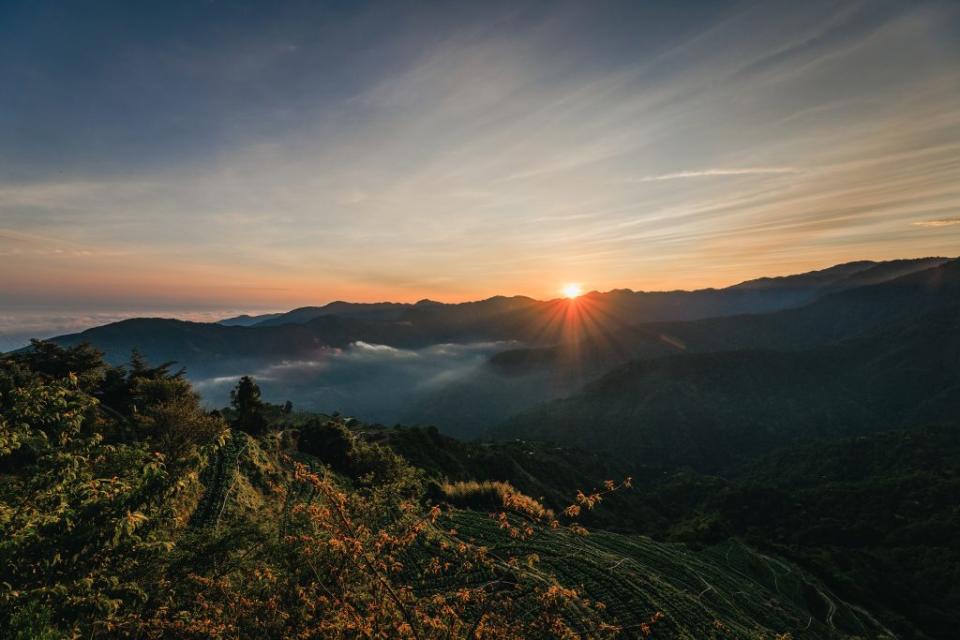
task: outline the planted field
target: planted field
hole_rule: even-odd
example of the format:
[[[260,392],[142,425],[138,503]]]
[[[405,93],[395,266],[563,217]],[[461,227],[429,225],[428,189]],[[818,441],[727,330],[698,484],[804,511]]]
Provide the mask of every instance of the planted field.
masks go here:
[[[237,470],[236,461],[244,445],[243,433],[231,432],[222,446],[216,450],[215,457],[202,471],[200,478],[204,488],[204,492],[199,504],[193,514],[190,523],[192,527],[202,528],[213,524],[221,511],[227,498],[228,489],[231,485]]]
[[[641,625],[661,611],[665,618],[654,626],[654,638],[698,639],[878,639],[895,637],[866,612],[836,597],[815,579],[788,562],[762,554],[736,541],[696,551],[682,544],[661,543],[644,536],[595,531],[583,537],[564,530],[548,530],[527,541],[512,540],[489,514],[467,509],[450,513],[437,524],[445,530],[455,529],[454,538],[483,545],[499,556],[532,560],[519,565],[537,584],[559,583],[607,606],[605,618],[621,625],[624,638],[642,638]],[[274,510],[282,529],[294,504],[318,500],[311,486],[275,477],[276,467],[265,458],[261,447],[244,433],[231,432],[200,474],[205,491],[190,523],[196,527],[215,527],[223,515],[259,504]],[[413,547],[399,579],[416,585],[422,595],[488,580],[493,576],[470,571],[424,578],[425,555],[450,559],[449,553],[431,545]],[[286,482],[284,502],[270,506],[266,490],[274,481]],[[294,458],[316,472],[324,466],[310,455],[294,454]]]
[[[562,531],[550,531],[522,544],[509,539],[488,515],[462,510],[451,518],[460,536],[494,547],[539,556],[538,570],[556,577],[562,585],[577,588],[608,605],[608,611],[624,628],[624,637],[640,637],[639,626],[655,612],[662,611],[666,618],[655,626],[655,637],[692,639],[717,638],[775,638],[789,632],[794,639],[851,638],[893,638],[870,615],[834,597],[824,587],[792,565],[758,553],[740,543],[728,543],[696,552],[683,545],[659,543],[643,536],[595,532],[585,537]]]

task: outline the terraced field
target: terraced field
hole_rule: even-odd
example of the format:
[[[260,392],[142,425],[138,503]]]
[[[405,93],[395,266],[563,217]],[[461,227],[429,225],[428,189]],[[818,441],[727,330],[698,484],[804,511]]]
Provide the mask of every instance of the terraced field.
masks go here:
[[[895,637],[865,612],[836,598],[826,588],[791,564],[762,555],[739,543],[728,543],[696,552],[682,545],[658,543],[644,536],[594,532],[585,538],[565,532],[551,532],[519,545],[504,535],[488,515],[462,510],[451,518],[461,537],[471,538],[491,546],[515,546],[517,551],[538,554],[540,561],[539,570],[556,576],[565,586],[577,586],[590,596],[608,604],[608,612],[625,627],[624,637],[640,637],[637,626],[657,610],[665,613],[665,619],[656,626],[656,638],[701,639],[708,638],[775,638],[789,632],[794,639],[857,638],[881,639]]]
[[[654,637],[691,640],[718,639],[774,640],[781,637],[796,640],[835,639],[882,640],[896,637],[866,612],[837,598],[822,584],[792,564],[762,554],[736,541],[696,551],[684,545],[660,543],[644,536],[595,531],[584,537],[562,530],[551,530],[523,543],[510,538],[487,513],[459,509],[437,523],[445,530],[456,529],[459,539],[479,543],[505,556],[523,557],[535,554],[539,560],[527,570],[540,582],[575,587],[591,599],[606,603],[608,616],[624,627],[623,638],[641,638],[639,626],[659,611],[666,617],[656,625]],[[293,503],[317,500],[312,487],[290,481],[289,473],[282,473],[254,439],[240,432],[231,432],[200,475],[205,490],[191,520],[192,527],[214,527],[222,517],[231,518],[240,511],[256,518],[276,517],[282,529]],[[423,553],[436,553],[421,546],[409,563],[409,580],[426,593],[442,586],[443,577],[425,584],[420,570]],[[284,502],[273,502],[266,487],[277,482],[288,482]],[[310,455],[294,454],[294,458],[316,471],[324,466]],[[490,578],[482,575],[471,576],[457,575],[457,584]]]
[[[233,430],[228,432],[222,445],[211,452],[211,459],[200,471],[200,481],[203,487],[203,493],[190,519],[190,526],[194,528],[216,527],[221,521],[245,513],[257,518],[271,518],[283,511],[287,505],[277,503],[271,493],[272,487],[289,482],[289,474],[281,469],[274,455],[266,453],[258,441],[241,431]]]
[[[200,479],[204,487],[204,492],[199,504],[191,517],[190,525],[198,529],[214,525],[225,507],[231,490],[237,479],[242,454],[247,445],[248,436],[241,432],[232,430],[222,446],[216,450],[215,457],[202,471]]]

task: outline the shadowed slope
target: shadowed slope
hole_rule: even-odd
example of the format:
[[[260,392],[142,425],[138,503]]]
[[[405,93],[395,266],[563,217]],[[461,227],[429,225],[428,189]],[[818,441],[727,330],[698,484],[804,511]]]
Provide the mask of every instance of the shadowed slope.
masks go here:
[[[507,421],[493,432],[498,436],[556,440],[563,443],[612,451],[633,460],[651,459],[712,469],[722,468],[731,462],[811,437],[857,434],[931,421],[955,421],[960,413],[960,308],[954,305],[869,335],[829,346],[789,352],[751,350],[686,354],[634,362],[610,373],[571,398],[555,401]]]

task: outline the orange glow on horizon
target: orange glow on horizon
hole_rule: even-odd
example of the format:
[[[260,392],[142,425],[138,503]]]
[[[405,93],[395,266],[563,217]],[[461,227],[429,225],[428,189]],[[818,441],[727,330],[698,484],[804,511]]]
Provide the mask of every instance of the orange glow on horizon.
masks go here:
[[[419,280],[410,273],[409,278],[386,282],[374,276],[326,273],[308,269],[278,272],[252,264],[221,263],[211,260],[158,261],[158,254],[87,255],[79,265],[69,254],[27,253],[15,269],[0,269],[0,298],[15,299],[19,308],[50,308],[54,300],[68,308],[111,311],[125,311],[146,308],[173,309],[227,309],[253,312],[284,311],[303,306],[319,306],[332,301],[412,303],[426,298],[447,304],[486,299],[498,295],[521,295],[544,301],[560,298],[565,306],[581,306],[594,302],[584,297],[585,289],[573,295],[572,284],[554,279],[561,266],[551,264],[521,277],[501,278],[491,277],[446,281]],[[828,259],[821,257],[802,262],[754,262],[722,268],[685,270],[644,268],[641,278],[587,271],[580,273],[596,290],[627,289],[645,291],[693,290],[708,287],[722,288],[753,278],[801,273],[856,259],[885,260],[923,257],[921,253],[902,254],[893,253],[849,254],[840,253]],[[0,254],[5,248],[0,237]]]

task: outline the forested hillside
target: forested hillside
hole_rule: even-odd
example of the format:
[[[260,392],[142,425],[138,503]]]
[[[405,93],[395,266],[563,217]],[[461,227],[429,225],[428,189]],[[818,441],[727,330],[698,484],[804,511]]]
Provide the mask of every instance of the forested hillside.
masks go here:
[[[643,530],[659,539],[711,545],[733,536],[776,556],[789,558],[826,581],[842,597],[861,603],[872,603],[872,609],[903,638],[951,638],[960,623],[960,513],[956,498],[960,489],[960,430],[955,426],[918,426],[908,429],[833,441],[819,441],[788,449],[737,469],[727,479],[676,471],[638,481],[637,499],[644,500],[656,517],[649,517]]]
[[[853,438],[814,440],[729,469],[724,476],[700,473],[647,457],[630,465],[616,456],[533,441],[461,443],[424,428],[387,428],[358,425],[355,429],[368,440],[387,444],[423,470],[431,484],[472,479],[488,482],[506,481],[532,495],[542,495],[547,505],[561,505],[571,486],[593,483],[594,478],[627,473],[634,477],[632,490],[611,495],[581,519],[597,528],[650,535],[657,541],[689,544],[705,552],[736,541],[773,558],[789,559],[828,584],[836,596],[865,606],[900,638],[950,638],[959,623],[957,578],[960,567],[960,515],[955,498],[960,487],[960,430],[955,426],[920,426]]]
[[[578,517],[611,496],[632,491],[630,480],[611,480],[572,495],[566,508],[554,511],[506,484],[437,481],[439,465],[425,475],[385,446],[370,441],[361,425],[333,417],[294,414],[290,407],[265,403],[252,379],[242,379],[224,412],[205,412],[182,374],[169,365],[150,366],[136,353],[125,368],[106,366],[98,353],[85,346],[64,350],[50,343],[36,343],[33,349],[0,361],[0,565],[4,579],[0,593],[0,627],[17,638],[212,638],[231,637],[512,638],[516,637],[815,638],[889,637],[872,615],[839,599],[813,575],[737,543],[698,551],[633,535],[586,531]]]
[[[960,414],[960,307],[947,307],[860,337],[813,349],[791,351],[749,350],[686,354],[639,361],[613,371],[571,398],[558,400],[511,419],[492,432],[495,436],[554,440],[564,443],[613,451],[628,459],[665,461],[713,470],[810,438],[859,434],[926,423],[956,423]]]
[[[373,422],[434,424],[445,433],[467,439],[478,437],[493,425],[544,402],[573,394],[581,387],[633,359],[736,349],[803,349],[850,337],[952,300],[957,304],[957,264],[941,258],[880,262],[859,261],[805,274],[756,280],[725,289],[666,292],[611,291],[549,301],[499,296],[477,302],[446,304],[425,300],[415,304],[337,302],[257,319],[229,319],[224,323],[202,323],[156,318],[132,319],[53,339],[64,347],[89,342],[103,351],[109,363],[122,364],[134,347],[154,361],[174,360],[182,364],[210,407],[225,403],[230,383],[245,374],[256,375],[270,395],[292,399],[299,407],[321,412],[343,411]]]

